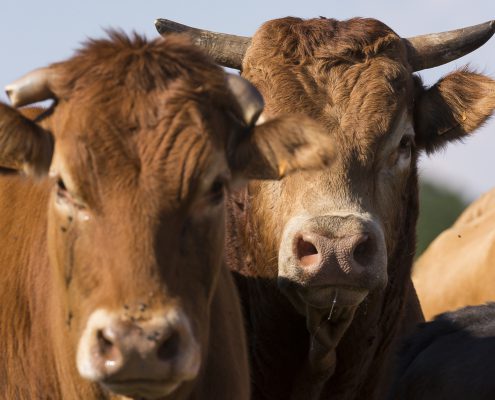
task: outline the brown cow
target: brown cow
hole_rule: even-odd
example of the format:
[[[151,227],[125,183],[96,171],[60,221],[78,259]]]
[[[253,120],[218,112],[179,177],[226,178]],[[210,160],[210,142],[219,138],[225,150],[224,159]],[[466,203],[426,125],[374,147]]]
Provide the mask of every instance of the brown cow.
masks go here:
[[[56,99],[55,105],[33,122],[12,108],[0,103],[0,164],[23,170],[30,176],[38,177],[39,183],[3,167],[0,176],[0,399],[110,399],[116,395],[144,399],[170,398],[249,399],[249,377],[241,313],[232,276],[222,264],[224,206],[223,201],[224,186],[235,178],[278,178],[296,168],[321,168],[329,162],[332,151],[331,140],[303,117],[275,119],[253,127],[262,109],[262,98],[253,86],[238,76],[226,79],[226,74],[198,49],[180,37],[147,42],[143,37],[111,33],[109,40],[92,40],[70,60],[33,72],[7,88],[14,105],[21,105],[50,97]]]
[[[426,319],[432,319],[435,315],[470,305],[476,305],[495,300],[495,190],[491,190],[469,206],[452,226],[437,237],[415,264],[413,274],[413,280]]]
[[[389,364],[397,339],[422,317],[410,276],[415,246],[415,227],[418,211],[417,160],[420,153],[429,153],[474,131],[491,115],[495,107],[495,81],[466,69],[450,73],[431,88],[425,88],[414,72],[443,64],[477,48],[492,36],[495,29],[494,22],[453,32],[403,39],[378,20],[357,18],[349,20],[285,18],[266,22],[251,39],[196,30],[189,31],[196,43],[205,47],[221,64],[242,69],[242,74],[260,90],[266,101],[265,117],[291,112],[301,112],[317,121],[337,143],[337,163],[325,171],[302,172],[275,183],[255,182],[229,201],[228,235],[229,267],[237,272],[248,330],[253,378],[253,397],[263,399],[313,398],[340,399],[382,399],[389,373]],[[160,32],[186,30],[190,28],[159,19],[156,24]]]

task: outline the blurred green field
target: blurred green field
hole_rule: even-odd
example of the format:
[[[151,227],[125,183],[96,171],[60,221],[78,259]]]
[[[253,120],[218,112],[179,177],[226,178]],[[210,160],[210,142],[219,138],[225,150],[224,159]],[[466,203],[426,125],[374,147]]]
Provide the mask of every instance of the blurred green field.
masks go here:
[[[420,184],[420,212],[417,230],[418,236],[416,257],[418,257],[427,247],[442,231],[451,226],[460,214],[468,204],[460,194],[448,188],[426,180],[422,180]]]

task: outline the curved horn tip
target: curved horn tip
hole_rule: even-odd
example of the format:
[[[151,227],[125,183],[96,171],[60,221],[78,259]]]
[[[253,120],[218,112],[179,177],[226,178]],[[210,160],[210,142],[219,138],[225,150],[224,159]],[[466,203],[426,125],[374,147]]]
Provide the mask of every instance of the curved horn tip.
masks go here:
[[[445,32],[422,35],[404,39],[408,47],[410,63],[414,71],[418,71],[439,66],[455,60],[466,55],[480,47],[488,41],[495,34],[495,19],[476,25]]]
[[[155,26],[160,35],[164,36],[169,33],[174,33],[185,32],[190,35],[196,45],[202,48],[219,64],[226,67],[237,69],[241,69],[243,58],[251,42],[251,38],[242,36],[220,33],[203,29],[199,29],[162,18],[155,19]]]
[[[154,24],[156,29],[160,35],[171,33],[178,33],[187,32],[191,34],[196,33],[199,31],[198,29],[170,20],[162,18],[158,18],[154,20]]]

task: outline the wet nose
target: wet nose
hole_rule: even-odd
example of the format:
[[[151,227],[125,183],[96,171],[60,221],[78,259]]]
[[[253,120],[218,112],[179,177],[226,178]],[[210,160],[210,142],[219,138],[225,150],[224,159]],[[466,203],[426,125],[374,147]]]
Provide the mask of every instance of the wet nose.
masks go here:
[[[311,275],[324,275],[327,279],[329,283],[338,283],[334,280],[346,276],[349,278],[356,277],[363,273],[367,267],[374,264],[378,254],[378,247],[373,234],[368,232],[364,232],[347,235],[339,237],[329,237],[312,232],[306,232],[297,234],[294,249],[294,257],[297,261],[299,267]]]
[[[91,315],[79,343],[77,358],[77,365],[80,373],[84,378],[94,381],[111,383],[115,381],[122,382],[143,380],[156,382],[161,381],[187,380],[192,379],[196,376],[199,366],[199,348],[192,334],[189,322],[183,314],[174,310],[158,313],[154,316],[145,320],[129,319],[117,314],[110,313],[103,310],[97,310]]]

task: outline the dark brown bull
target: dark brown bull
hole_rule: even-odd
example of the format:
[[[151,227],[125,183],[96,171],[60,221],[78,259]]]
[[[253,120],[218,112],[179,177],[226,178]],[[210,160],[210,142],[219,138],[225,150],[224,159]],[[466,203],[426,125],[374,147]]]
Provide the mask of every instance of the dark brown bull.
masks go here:
[[[13,108],[0,103],[0,166],[0,187],[0,399],[110,399],[118,395],[142,399],[172,398],[241,399],[249,398],[249,378],[241,311],[231,275],[221,262],[224,236],[223,187],[242,178],[278,178],[296,168],[321,168],[331,158],[331,141],[310,122],[296,127],[294,118],[278,118],[253,127],[262,109],[262,99],[254,87],[240,77],[229,77],[198,49],[179,37],[149,42],[138,36],[131,39],[113,32],[109,40],[92,40],[71,59],[30,74],[6,88],[15,106],[55,97],[55,106],[35,118],[35,123]],[[329,151],[322,152],[318,142],[323,141]],[[23,169],[29,177],[18,175],[15,169]],[[29,109],[24,114],[41,114]],[[29,176],[39,177],[37,184]]]
[[[337,143],[338,157],[336,164],[325,170],[299,173],[275,183],[255,182],[229,200],[228,237],[229,265],[238,275],[248,330],[253,378],[253,397],[261,399],[311,398],[342,399],[382,399],[389,375],[389,362],[398,338],[423,318],[409,277],[415,246],[415,226],[418,212],[417,159],[421,153],[433,151],[474,131],[491,115],[495,106],[495,82],[488,77],[462,69],[447,75],[431,88],[425,88],[414,72],[451,61],[480,46],[493,35],[495,22],[446,33],[403,39],[378,20],[357,18],[349,20],[285,18],[266,22],[251,39],[196,30],[190,31],[196,43],[205,47],[219,62],[242,70],[242,75],[253,83],[265,97],[266,108],[262,118],[289,112],[300,112],[316,120]],[[189,28],[159,19],[156,24],[161,33]]]

